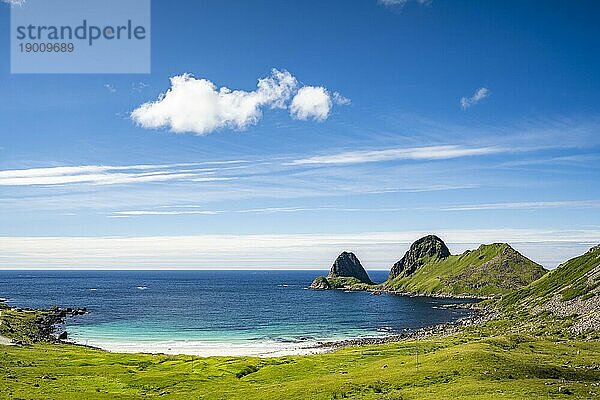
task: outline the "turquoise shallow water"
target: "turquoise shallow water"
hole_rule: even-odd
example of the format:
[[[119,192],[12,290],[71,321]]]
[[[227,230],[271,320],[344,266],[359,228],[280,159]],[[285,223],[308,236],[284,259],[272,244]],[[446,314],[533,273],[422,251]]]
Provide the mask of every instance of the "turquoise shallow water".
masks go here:
[[[313,278],[324,271],[0,271],[0,296],[8,299],[11,304],[27,307],[48,307],[54,305],[65,307],[88,307],[90,314],[69,319],[66,327],[71,338],[81,342],[119,343],[185,342],[252,344],[263,342],[292,343],[366,336],[379,336],[454,320],[466,315],[469,311],[443,308],[444,304],[459,302],[455,300],[397,296],[384,294],[378,296],[363,292],[323,291],[305,290]],[[374,271],[369,273],[374,281],[384,281],[387,273],[383,271]]]

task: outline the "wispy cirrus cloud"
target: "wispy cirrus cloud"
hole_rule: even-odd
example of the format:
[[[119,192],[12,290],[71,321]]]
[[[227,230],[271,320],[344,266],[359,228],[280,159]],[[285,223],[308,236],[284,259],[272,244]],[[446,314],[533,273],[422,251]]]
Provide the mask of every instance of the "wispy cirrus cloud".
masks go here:
[[[311,207],[272,207],[228,210],[193,210],[197,208],[203,208],[203,206],[186,205],[178,206],[164,206],[158,209],[148,210],[133,210],[112,212],[109,217],[163,216],[190,215],[250,214],[291,213],[321,212],[370,213],[389,213],[413,210],[444,211],[468,211],[491,210],[536,210],[541,209],[568,208],[600,208],[600,200],[575,200],[571,201],[549,201],[500,203],[431,207],[380,207],[376,208],[331,206]],[[164,210],[164,208],[174,208],[174,210]]]
[[[481,87],[476,90],[472,96],[468,97],[461,97],[460,102],[461,108],[464,110],[472,106],[477,104],[487,97],[489,97],[490,93],[489,89],[485,87]]]
[[[357,208],[329,206],[317,207],[271,207],[229,210],[193,210],[193,208],[198,208],[201,206],[179,206],[174,208],[180,208],[177,210],[167,211],[159,209],[149,210],[139,210],[117,211],[110,214],[109,217],[125,217],[148,216],[166,216],[189,215],[207,215],[232,214],[263,214],[286,213],[317,212],[384,212],[405,211],[407,208]]]
[[[442,208],[443,211],[466,211],[489,210],[534,210],[541,209],[564,208],[600,208],[600,200],[572,200],[570,201],[536,201],[514,202],[498,203],[478,204],[451,206]]]
[[[407,148],[396,148],[379,150],[357,151],[352,151],[326,155],[316,156],[294,160],[290,163],[291,165],[330,164],[354,164],[385,161],[396,160],[437,160],[490,154],[503,152],[507,150],[496,147],[467,147],[459,145],[441,145],[439,146],[431,146]]]
[[[211,80],[194,78],[190,73],[172,77],[170,89],[159,96],[157,100],[143,104],[131,112],[130,116],[139,126],[149,129],[167,128],[176,133],[190,132],[199,135],[204,135],[223,128],[242,130],[259,122],[264,109],[288,109],[293,119],[322,121],[328,118],[333,103],[332,96],[327,89],[321,86],[300,86],[297,80],[289,71],[273,69],[270,76],[258,80],[257,87],[254,91],[234,90],[224,87],[218,88]]]
[[[162,216],[185,215],[216,215],[221,213],[220,211],[200,210],[182,210],[172,211],[150,210],[129,210],[127,211],[117,211],[108,216],[111,217],[121,217],[150,216]]]
[[[499,165],[502,167],[524,167],[536,165],[549,165],[563,167],[566,165],[579,165],[583,166],[596,161],[600,160],[600,154],[577,154],[575,155],[553,157],[530,158],[519,160],[515,160],[504,162]]]
[[[159,209],[149,210],[135,210],[117,211],[110,214],[109,217],[125,217],[148,216],[166,216],[189,215],[216,215],[228,213],[254,213],[258,214],[267,213],[290,212],[312,211],[323,210],[327,208],[314,208],[292,207],[281,207],[263,208],[234,210],[208,210],[204,209],[200,210],[194,210],[194,208],[198,208],[201,206],[181,206],[173,207],[169,206],[168,208],[180,208],[175,210],[163,210]]]
[[[198,167],[205,164],[192,164],[184,163],[182,164],[132,165],[124,166],[96,165],[50,167],[6,170],[0,170],[0,186],[22,186],[79,184],[108,185],[136,183],[160,182],[178,180],[207,181],[216,181],[234,179],[230,177],[214,177],[215,169]]]
[[[24,4],[25,4],[26,0],[1,0],[1,2],[6,3],[12,6],[20,6]]]

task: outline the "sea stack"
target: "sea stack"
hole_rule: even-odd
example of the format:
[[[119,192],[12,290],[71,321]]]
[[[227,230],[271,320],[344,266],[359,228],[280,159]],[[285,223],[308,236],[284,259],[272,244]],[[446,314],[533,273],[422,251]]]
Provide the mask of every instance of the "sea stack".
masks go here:
[[[331,268],[328,277],[332,278],[341,277],[353,277],[364,283],[370,284],[374,283],[370,279],[367,273],[354,253],[350,252],[342,252],[337,258]]]
[[[343,287],[354,284],[365,284],[372,285],[373,283],[359,260],[353,252],[342,252],[334,262],[327,277],[320,276],[315,279],[309,288],[323,290]]]
[[[420,266],[433,259],[441,260],[450,256],[450,251],[443,241],[437,235],[429,235],[419,239],[412,244],[409,249],[401,259],[392,266],[388,279],[390,280],[400,276],[407,277],[413,274]]]

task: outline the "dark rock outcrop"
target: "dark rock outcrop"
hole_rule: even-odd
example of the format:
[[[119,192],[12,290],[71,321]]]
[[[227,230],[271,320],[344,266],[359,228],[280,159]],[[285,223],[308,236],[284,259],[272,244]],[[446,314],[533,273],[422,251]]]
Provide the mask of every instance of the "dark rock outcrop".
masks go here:
[[[319,290],[327,290],[332,288],[329,282],[326,277],[322,276],[319,276],[313,281],[309,287],[310,289]]]
[[[405,277],[412,275],[417,269],[427,261],[434,258],[439,259],[443,259],[450,256],[450,251],[442,240],[438,237],[434,235],[429,235],[415,241],[410,247],[401,260],[395,263],[392,267],[388,279],[390,280],[400,276]]]
[[[350,252],[342,252],[337,258],[331,268],[328,277],[336,278],[337,277],[350,277],[358,279],[361,283],[373,284],[367,273],[354,253]]]

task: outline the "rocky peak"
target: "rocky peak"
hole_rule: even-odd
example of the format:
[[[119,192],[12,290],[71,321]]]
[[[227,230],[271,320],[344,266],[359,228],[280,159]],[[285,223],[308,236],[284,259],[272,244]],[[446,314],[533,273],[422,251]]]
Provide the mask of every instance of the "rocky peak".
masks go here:
[[[328,277],[353,277],[364,283],[373,284],[367,273],[354,253],[350,252],[343,252],[336,259],[331,268]]]
[[[450,256],[450,251],[442,240],[438,237],[434,235],[429,235],[419,239],[412,244],[401,260],[395,263],[392,267],[389,275],[389,279],[393,279],[399,276],[410,276],[422,265],[429,259],[443,259]]]

